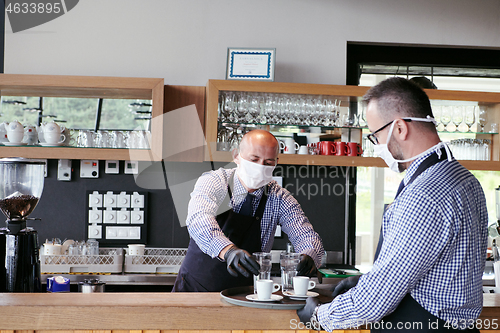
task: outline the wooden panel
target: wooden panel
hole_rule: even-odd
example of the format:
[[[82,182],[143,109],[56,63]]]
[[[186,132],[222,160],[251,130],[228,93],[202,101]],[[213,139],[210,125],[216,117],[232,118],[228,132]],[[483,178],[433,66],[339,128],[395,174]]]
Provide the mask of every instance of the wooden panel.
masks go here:
[[[8,74],[0,74],[0,90],[2,95],[9,96],[79,97],[90,98],[119,98],[142,99],[152,99],[152,89],[160,83],[163,85],[163,79],[149,78],[103,77],[81,76],[49,75],[30,75]]]
[[[194,105],[199,119],[199,127],[196,119],[191,119],[191,110],[187,108],[185,112],[186,116],[170,115],[174,119],[174,123],[167,123],[169,117],[165,117],[163,136],[163,144],[165,147],[162,154],[164,161],[202,162],[204,160],[205,124],[205,86],[173,86],[165,85],[164,90],[164,115],[174,111],[181,112],[179,109]],[[167,145],[182,145],[190,148],[181,149],[181,152],[173,155],[166,150],[172,150]]]
[[[39,147],[0,147],[0,157],[19,157],[53,159],[90,159],[107,160],[111,159],[122,160],[145,160],[149,161],[160,160],[163,148],[162,144],[163,122],[158,121],[163,113],[163,98],[164,80],[157,78],[96,77],[88,76],[23,75],[11,74],[0,74],[0,93],[4,95],[27,96],[62,97],[122,98],[129,99],[149,99],[153,100],[152,115],[152,127],[151,150],[105,149],[62,147],[43,148]]]
[[[91,148],[52,147],[7,147],[2,146],[0,149],[0,158],[9,157],[22,157],[40,159],[62,159],[66,158],[73,159],[87,159],[108,160],[112,158],[118,160],[137,160],[148,161],[157,160],[150,150],[142,149],[121,149]]]

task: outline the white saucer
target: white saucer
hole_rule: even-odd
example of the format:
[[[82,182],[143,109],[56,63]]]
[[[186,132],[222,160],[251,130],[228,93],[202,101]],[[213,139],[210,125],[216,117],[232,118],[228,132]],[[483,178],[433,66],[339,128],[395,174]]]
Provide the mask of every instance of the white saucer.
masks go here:
[[[65,144],[63,143],[48,143],[44,142],[42,143],[38,143],[42,146],[48,146],[46,147],[55,146],[61,146]]]
[[[4,142],[2,143],[6,146],[20,146],[27,145],[27,143],[23,142],[16,143],[12,142]]]
[[[291,299],[299,300],[303,300],[309,297],[317,297],[319,294],[316,292],[308,291],[306,295],[294,295],[296,294],[292,291],[287,291],[283,292],[283,295],[287,296]]]
[[[246,296],[246,299],[253,301],[264,302],[270,302],[279,301],[284,297],[282,296],[273,294],[270,299],[263,300],[256,298],[258,297],[257,294],[250,294]]]

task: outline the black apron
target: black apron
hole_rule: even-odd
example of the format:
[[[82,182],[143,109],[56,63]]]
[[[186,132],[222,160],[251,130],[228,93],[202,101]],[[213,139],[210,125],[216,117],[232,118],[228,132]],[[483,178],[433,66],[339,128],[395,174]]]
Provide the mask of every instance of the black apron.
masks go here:
[[[431,332],[435,333],[444,332],[480,332],[476,329],[466,330],[461,330],[445,327],[446,322],[430,313],[425,309],[407,293],[394,311],[390,314],[384,317],[377,323],[373,323],[371,327],[371,332]],[[444,148],[441,148],[441,158],[435,153],[432,154],[423,161],[409,181],[407,185],[417,178],[420,174],[433,165],[447,158],[447,154]],[[381,233],[375,256],[376,261],[381,248],[383,240],[383,234]],[[397,197],[404,187],[404,183],[402,181],[395,197]]]
[[[221,261],[217,258],[212,258],[208,255],[202,252],[194,240],[191,237],[187,252],[181,266],[172,291],[175,292],[217,292],[229,288],[253,285],[253,276],[252,274],[247,278],[239,274],[237,278],[231,275],[227,272],[227,263]],[[267,200],[267,186],[263,193],[256,211],[255,216],[248,216],[237,213],[232,210],[229,210],[221,214],[217,215],[216,219],[220,227],[226,236],[238,247],[245,250],[251,254],[255,252],[261,252],[261,231],[260,224],[264,211]],[[232,196],[229,184],[228,189],[229,199]]]

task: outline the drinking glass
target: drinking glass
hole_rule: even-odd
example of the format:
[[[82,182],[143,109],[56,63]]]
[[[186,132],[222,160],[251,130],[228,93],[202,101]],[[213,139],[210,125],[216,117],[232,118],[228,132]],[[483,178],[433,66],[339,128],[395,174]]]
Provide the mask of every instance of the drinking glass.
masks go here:
[[[468,126],[468,131],[466,132],[471,132],[471,128],[475,121],[476,106],[465,106],[464,111],[464,121],[467,126]]]
[[[257,263],[259,263],[260,267],[259,271],[259,275],[254,275],[254,293],[256,293],[256,281],[263,279],[263,280],[267,280],[271,279],[271,270],[272,266],[271,259],[271,253],[265,252],[257,252],[252,254],[254,256]]]
[[[235,99],[236,101],[235,93],[230,91],[226,91],[225,93],[224,91],[224,105],[223,109],[225,113],[227,121],[234,122],[235,120],[234,114],[233,114],[236,108],[235,103],[236,105]]]
[[[300,261],[300,253],[293,253],[281,252],[280,255],[281,282],[282,292],[293,291],[293,277],[297,275],[297,266]]]
[[[256,122],[260,122],[261,105],[261,101],[262,97],[259,93],[253,93],[255,94],[250,94],[249,99],[249,122],[253,123]]]
[[[436,125],[437,131],[443,131],[444,129],[441,118],[442,110],[442,106],[440,105],[433,105],[432,108],[432,112],[437,124]]]
[[[452,118],[452,106],[442,106],[441,115],[441,121],[444,127],[444,131],[447,131],[447,127],[450,122],[451,122]]]
[[[220,151],[229,151],[231,147],[231,137],[232,131],[230,127],[222,126],[223,125],[219,126],[219,127],[217,139],[217,150]]]
[[[249,119],[247,118],[248,114],[248,97],[246,93],[244,92],[240,92],[236,95],[238,96],[237,103],[237,114],[236,112],[237,117],[236,122],[240,123],[243,122],[248,122]]]
[[[484,132],[484,128],[487,122],[487,112],[484,106],[479,106],[478,117],[478,122],[480,126],[480,132]]]
[[[455,126],[455,131],[458,132],[459,130],[459,126],[463,121],[463,106],[454,106],[452,112],[452,121]]]

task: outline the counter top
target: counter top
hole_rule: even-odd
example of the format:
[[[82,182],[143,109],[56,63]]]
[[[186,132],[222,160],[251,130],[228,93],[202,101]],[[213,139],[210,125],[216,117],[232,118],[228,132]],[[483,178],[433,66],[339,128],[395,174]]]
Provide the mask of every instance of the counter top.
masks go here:
[[[181,330],[294,330],[293,323],[297,323],[298,318],[295,310],[268,310],[232,305],[222,300],[219,293],[94,293],[90,294],[74,293],[41,293],[37,294],[4,293],[0,295],[0,312],[2,316],[0,323],[0,330]],[[484,294],[484,308],[480,318],[485,319],[500,319],[500,294]]]

